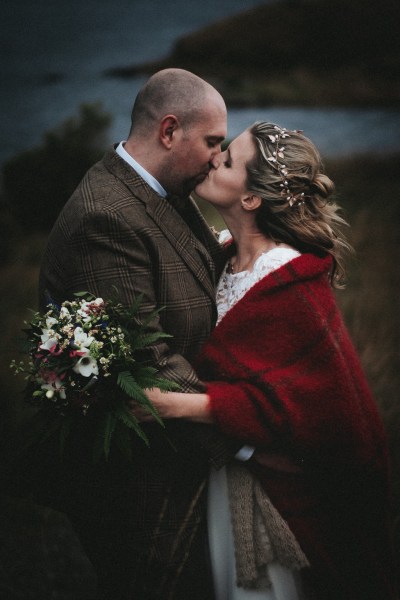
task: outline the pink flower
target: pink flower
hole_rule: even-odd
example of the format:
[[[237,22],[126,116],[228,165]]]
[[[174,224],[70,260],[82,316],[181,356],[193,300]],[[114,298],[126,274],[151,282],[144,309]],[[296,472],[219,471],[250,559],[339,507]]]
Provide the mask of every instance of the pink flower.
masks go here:
[[[77,356],[80,357],[85,355],[86,353],[87,355],[87,351],[72,350],[69,352],[69,356],[72,358]]]
[[[57,346],[58,345],[53,345],[49,350],[50,353],[55,356],[59,356],[64,351],[60,348],[59,350],[56,350]]]

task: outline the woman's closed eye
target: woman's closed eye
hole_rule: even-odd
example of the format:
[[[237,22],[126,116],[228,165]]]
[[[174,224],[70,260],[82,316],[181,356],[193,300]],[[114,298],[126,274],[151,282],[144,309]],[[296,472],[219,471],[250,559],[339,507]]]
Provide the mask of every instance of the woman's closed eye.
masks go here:
[[[226,159],[223,163],[226,168],[231,168],[232,164],[232,160],[231,153],[229,147],[228,147],[226,151]]]

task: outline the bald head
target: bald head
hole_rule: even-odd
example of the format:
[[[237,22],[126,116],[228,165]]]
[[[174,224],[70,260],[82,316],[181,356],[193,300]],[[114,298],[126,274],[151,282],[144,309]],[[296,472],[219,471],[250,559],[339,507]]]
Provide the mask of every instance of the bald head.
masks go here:
[[[170,68],[155,73],[147,82],[136,97],[131,116],[131,135],[139,136],[148,133],[151,128],[157,125],[166,114],[172,114],[176,116],[182,128],[187,129],[205,117],[205,113],[210,102],[225,105],[221,95],[209,84],[201,78],[186,70],[174,68]]]
[[[130,134],[125,144],[125,150],[172,195],[187,196],[199,182],[206,178],[211,168],[214,168],[214,159],[221,150],[221,142],[226,137],[227,119],[226,107],[222,96],[211,85],[190,72],[180,69],[165,69],[153,75],[138,94],[132,113],[132,125]]]

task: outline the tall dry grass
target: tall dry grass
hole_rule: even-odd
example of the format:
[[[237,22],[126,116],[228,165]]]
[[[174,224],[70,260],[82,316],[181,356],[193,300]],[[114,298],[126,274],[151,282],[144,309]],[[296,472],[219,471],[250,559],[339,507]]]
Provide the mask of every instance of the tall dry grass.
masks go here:
[[[400,568],[400,183],[397,177],[400,164],[399,155],[390,157],[359,158],[330,165],[330,170],[338,186],[339,200],[344,207],[351,225],[348,236],[356,252],[349,264],[348,275],[348,285],[344,291],[338,293],[338,300],[375,397],[387,431],[391,458],[394,504],[395,536],[396,551]]]

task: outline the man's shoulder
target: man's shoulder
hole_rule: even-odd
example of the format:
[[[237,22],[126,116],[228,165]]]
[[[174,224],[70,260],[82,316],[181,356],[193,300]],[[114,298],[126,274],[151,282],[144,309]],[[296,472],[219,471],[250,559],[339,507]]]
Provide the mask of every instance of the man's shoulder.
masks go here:
[[[93,169],[89,171],[95,179],[97,177],[112,178],[115,182],[128,187],[133,191],[146,189],[150,190],[149,186],[143,179],[140,174],[117,153],[115,145],[106,152],[101,161],[96,164]]]
[[[140,177],[134,171],[130,165],[129,165],[116,153],[114,148],[110,148],[105,154],[102,159],[93,165],[87,172],[81,183],[97,189],[98,191],[117,190],[120,186],[125,188],[127,184],[134,187],[136,182],[140,182]]]
[[[137,173],[111,148],[100,160],[89,169],[67,203],[67,207],[80,213],[94,212],[102,210],[121,212],[125,206],[131,208],[136,204],[141,205],[140,200],[143,188],[143,181]]]

